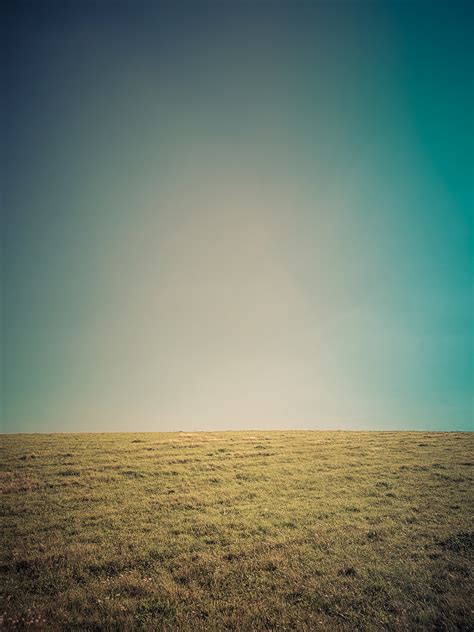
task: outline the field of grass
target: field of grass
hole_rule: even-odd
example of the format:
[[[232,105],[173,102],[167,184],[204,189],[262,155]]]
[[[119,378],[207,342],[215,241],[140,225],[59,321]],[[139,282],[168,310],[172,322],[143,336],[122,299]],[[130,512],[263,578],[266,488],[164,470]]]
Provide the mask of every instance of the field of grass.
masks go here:
[[[82,630],[473,630],[472,604],[472,470],[474,435],[466,433],[289,432],[152,433],[148,434],[66,434],[1,436],[0,475],[1,494],[0,627],[9,629]]]

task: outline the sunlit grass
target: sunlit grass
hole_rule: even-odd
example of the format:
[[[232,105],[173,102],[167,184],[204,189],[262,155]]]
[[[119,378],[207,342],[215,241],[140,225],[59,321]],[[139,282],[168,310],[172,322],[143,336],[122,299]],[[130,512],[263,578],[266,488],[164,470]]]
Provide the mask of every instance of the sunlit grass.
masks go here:
[[[1,437],[2,541],[1,579],[3,627],[20,628],[103,630],[161,629],[166,630],[296,630],[468,629],[473,620],[470,608],[470,563],[472,552],[472,433],[227,432],[223,433],[22,435]]]

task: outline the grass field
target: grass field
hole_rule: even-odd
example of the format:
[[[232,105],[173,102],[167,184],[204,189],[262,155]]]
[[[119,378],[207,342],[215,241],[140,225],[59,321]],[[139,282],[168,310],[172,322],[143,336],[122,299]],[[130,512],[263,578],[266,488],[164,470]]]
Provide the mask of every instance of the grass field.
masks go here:
[[[472,606],[472,470],[474,435],[466,433],[288,432],[2,435],[1,440],[1,620],[1,627],[55,630],[357,630],[473,630]]]

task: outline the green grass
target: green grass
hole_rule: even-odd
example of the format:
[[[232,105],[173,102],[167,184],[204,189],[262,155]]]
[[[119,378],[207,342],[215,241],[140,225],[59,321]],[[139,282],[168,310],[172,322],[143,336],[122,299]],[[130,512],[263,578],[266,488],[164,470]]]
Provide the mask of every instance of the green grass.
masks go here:
[[[461,433],[295,432],[152,433],[148,434],[73,434],[1,436],[0,464],[2,540],[0,570],[2,627],[9,628],[87,630],[382,630],[473,630],[470,571],[472,560],[472,488],[473,434]]]

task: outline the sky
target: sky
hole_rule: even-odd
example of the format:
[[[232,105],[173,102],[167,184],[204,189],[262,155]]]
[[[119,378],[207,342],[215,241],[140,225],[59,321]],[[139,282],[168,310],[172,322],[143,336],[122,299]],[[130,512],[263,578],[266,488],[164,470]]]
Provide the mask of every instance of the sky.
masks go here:
[[[245,2],[49,1],[8,1],[3,9],[2,172],[1,432],[138,431],[310,428],[406,430],[473,430],[473,12],[468,2]]]

